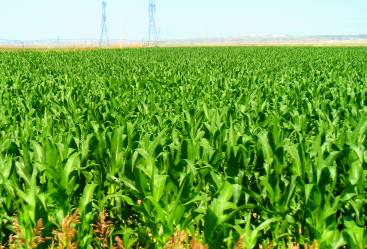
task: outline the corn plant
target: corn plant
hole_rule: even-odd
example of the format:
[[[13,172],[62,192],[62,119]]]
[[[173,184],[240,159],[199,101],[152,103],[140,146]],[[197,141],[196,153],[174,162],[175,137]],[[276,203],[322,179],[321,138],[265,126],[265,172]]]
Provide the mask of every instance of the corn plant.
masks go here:
[[[367,48],[351,48],[225,47],[221,48],[165,48],[79,51],[0,51],[0,247],[11,248],[273,248],[367,248],[367,138]]]

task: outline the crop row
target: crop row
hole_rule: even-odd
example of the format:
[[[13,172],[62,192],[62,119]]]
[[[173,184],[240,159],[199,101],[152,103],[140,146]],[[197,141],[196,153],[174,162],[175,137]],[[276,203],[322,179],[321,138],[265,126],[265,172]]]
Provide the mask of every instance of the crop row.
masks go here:
[[[367,50],[362,48],[181,48],[163,49],[31,52],[0,52],[0,244],[19,247],[49,247],[52,243],[59,248],[74,246],[80,248],[137,248],[162,248],[185,243],[218,248],[284,247],[294,245],[312,245],[322,248],[364,248],[367,244],[367,139]],[[67,221],[73,235],[70,239],[62,236]],[[42,237],[41,243],[35,243],[35,236]],[[95,228],[105,223],[105,230]]]

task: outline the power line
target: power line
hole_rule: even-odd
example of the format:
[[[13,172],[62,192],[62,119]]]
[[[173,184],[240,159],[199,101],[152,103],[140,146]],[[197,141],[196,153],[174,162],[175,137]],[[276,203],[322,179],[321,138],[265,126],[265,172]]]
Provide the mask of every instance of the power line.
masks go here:
[[[158,41],[158,32],[156,22],[156,1],[154,0],[149,0],[149,6],[148,10],[149,14],[149,25],[147,42],[148,44],[149,45]]]
[[[102,2],[102,20],[101,27],[100,44],[98,44],[102,47],[103,46],[107,46],[109,43],[109,39],[107,27],[107,2],[104,0]]]

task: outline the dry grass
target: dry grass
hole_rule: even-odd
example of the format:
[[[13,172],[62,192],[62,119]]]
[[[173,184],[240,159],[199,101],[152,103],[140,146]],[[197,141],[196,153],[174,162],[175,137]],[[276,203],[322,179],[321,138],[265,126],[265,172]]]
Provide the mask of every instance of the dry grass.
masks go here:
[[[107,216],[108,216],[105,210],[104,209],[100,215],[100,219],[97,223],[92,225],[93,229],[93,233],[94,233],[96,237],[95,239],[100,242],[100,247],[103,248],[109,248],[109,239],[111,231],[110,230],[111,225],[112,227],[112,222],[108,221]]]
[[[110,230],[111,225],[112,227],[112,222],[108,221],[107,216],[108,216],[106,211],[104,209],[100,215],[100,219],[97,223],[92,225],[93,229],[93,232],[96,237],[95,236],[95,240],[100,242],[100,248],[109,248],[109,239],[111,231]]]
[[[171,238],[170,238],[165,246],[165,249],[184,249],[187,247],[185,246],[186,242],[187,236],[185,232],[177,231],[176,232]]]
[[[113,249],[124,249],[124,247],[123,242],[121,238],[117,236],[115,236],[115,246],[114,244]]]
[[[100,220],[95,223],[97,224],[92,224],[93,229],[93,233],[95,236],[95,241],[99,243],[98,248],[110,248],[110,244],[109,242],[111,235],[111,230],[112,222],[108,220],[108,215],[107,213],[104,209],[100,215]],[[124,249],[123,241],[120,237],[116,236],[115,235],[114,240],[115,242],[112,248],[115,249]]]
[[[182,231],[176,231],[176,232],[168,241],[164,248],[167,249],[186,249],[187,247],[187,243],[189,240],[188,247],[190,249],[207,249],[209,248],[194,236],[195,237],[193,237],[187,234],[186,232]]]
[[[27,241],[17,219],[14,219],[13,226],[15,233],[9,236],[8,243],[4,245],[0,245],[0,249],[13,249],[24,248],[35,249],[47,241],[51,241],[50,249],[74,249],[78,248],[77,233],[76,227],[80,222],[80,217],[77,209],[72,215],[67,215],[63,220],[59,230],[52,231],[53,237],[44,237],[42,234],[44,227],[42,219],[38,220],[36,225],[31,234],[33,238],[29,241]],[[104,210],[100,215],[99,220],[94,224],[92,224],[95,244],[97,248],[103,248],[124,249],[124,244],[122,239],[117,236],[114,237],[114,241],[112,247],[110,246],[111,230],[113,223],[109,221],[107,212]],[[166,249],[208,249],[208,246],[202,243],[197,236],[193,236],[184,231],[176,231],[174,235],[171,236],[164,247]],[[246,249],[244,236],[242,235],[234,247],[234,249]],[[302,248],[309,249],[319,249],[318,241],[315,241],[311,244],[305,244]],[[291,241],[287,244],[287,248],[292,249],[300,249],[301,247],[299,243],[294,243]],[[273,247],[270,243],[266,248],[267,249],[273,249]],[[256,248],[261,249],[265,249],[261,244]]]
[[[42,232],[44,229],[42,218],[37,221],[36,227],[34,229],[33,233],[33,237],[30,243],[29,249],[30,248],[36,248],[40,245],[44,243],[48,238],[44,238],[42,235]]]
[[[74,249],[78,248],[78,241],[76,241],[77,235],[77,226],[80,222],[80,217],[77,209],[73,214],[65,217],[62,222],[59,230],[52,231],[53,237],[44,237],[42,233],[44,229],[42,218],[38,220],[36,225],[31,234],[32,239],[29,242],[25,237],[17,218],[15,218],[12,225],[15,233],[9,236],[8,241],[5,245],[0,245],[0,249],[17,249],[22,248],[35,249],[47,241],[51,241],[51,245],[47,248],[52,249],[56,248],[59,249]],[[97,248],[110,248],[109,241],[111,234],[111,230],[112,222],[108,221],[106,211],[103,211],[100,216],[100,220],[96,224],[92,224],[95,241],[99,244]],[[115,235],[114,240],[113,249],[124,249],[123,240],[119,237]]]
[[[76,240],[75,242],[75,238],[77,234],[76,226],[80,221],[80,217],[78,211],[76,209],[72,215],[67,215],[64,219],[61,225],[61,229],[53,232],[54,238],[52,242],[51,248],[55,248],[54,247],[56,243],[58,245],[57,249],[75,249],[79,246]]]
[[[0,249],[3,249],[7,248],[11,249],[24,248],[33,249],[37,248],[47,240],[47,238],[43,237],[42,233],[44,229],[44,225],[43,224],[42,219],[39,219],[36,224],[35,228],[32,229],[31,234],[32,239],[28,241],[27,240],[22,230],[18,220],[19,219],[15,218],[12,225],[15,231],[15,233],[10,235],[8,239],[8,243],[5,245],[0,245]]]

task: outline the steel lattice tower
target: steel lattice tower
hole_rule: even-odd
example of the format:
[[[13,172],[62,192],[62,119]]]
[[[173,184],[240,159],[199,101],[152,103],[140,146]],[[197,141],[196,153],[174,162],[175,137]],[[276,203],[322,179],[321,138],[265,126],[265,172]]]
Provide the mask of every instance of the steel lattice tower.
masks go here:
[[[102,16],[101,29],[100,42],[100,46],[103,46],[108,45],[109,41],[108,33],[107,28],[107,15],[106,11],[107,7],[107,2],[104,0],[102,2]]]
[[[158,41],[158,32],[156,24],[156,1],[154,0],[149,0],[149,21],[148,38],[147,43],[150,44]]]

